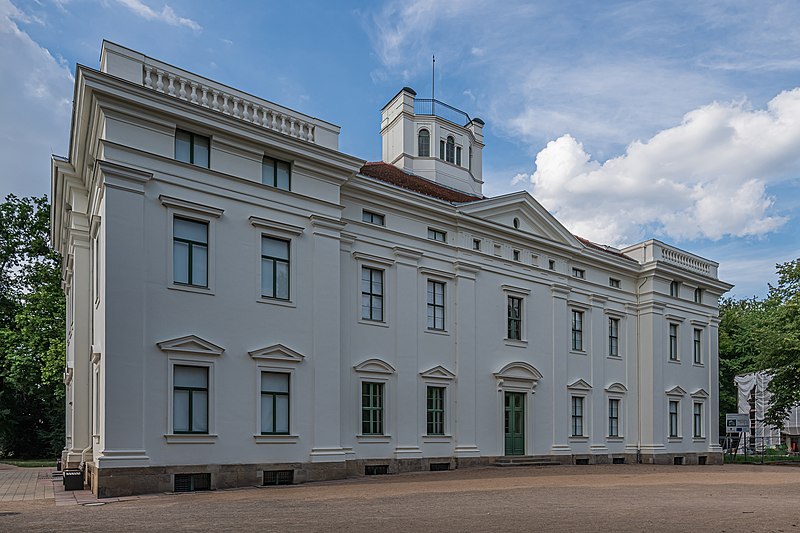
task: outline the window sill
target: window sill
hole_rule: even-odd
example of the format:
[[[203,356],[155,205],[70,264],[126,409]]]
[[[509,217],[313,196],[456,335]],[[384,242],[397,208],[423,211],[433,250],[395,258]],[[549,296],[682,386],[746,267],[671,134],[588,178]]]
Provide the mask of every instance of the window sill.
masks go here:
[[[621,361],[623,358],[620,356],[609,355],[608,354],[607,359]]]
[[[286,300],[276,299],[259,296],[256,301],[259,303],[278,306],[295,308],[297,307],[295,302],[291,300]]]
[[[424,331],[427,333],[436,335],[440,335],[449,336],[450,334],[447,330],[435,329],[426,328]]]
[[[588,355],[587,351],[583,350],[570,350],[569,353],[575,355],[579,355],[586,356]]]
[[[693,365],[692,366],[700,368],[704,368],[706,366],[702,363],[693,363]]]
[[[692,440],[692,442],[697,443],[704,443],[706,442],[706,438],[704,437],[693,437]]]
[[[523,339],[524,340],[521,340],[505,338],[504,343],[508,346],[512,346],[517,347],[524,348],[528,346],[528,341]]]
[[[390,443],[392,439],[391,435],[357,435],[356,438],[358,442],[363,443]]]
[[[590,437],[586,436],[569,436],[568,439],[569,441],[578,442],[588,442]]]
[[[677,360],[670,359],[666,362],[673,364],[678,364],[678,365],[682,362],[679,359]]]
[[[270,434],[266,435],[258,434],[254,435],[254,439],[257,444],[293,444],[297,443],[300,437],[297,435],[284,435],[276,434],[274,435]]]
[[[388,328],[390,326],[384,321],[376,321],[364,319],[363,318],[358,320],[358,323],[364,325],[382,327]]]
[[[216,442],[218,435],[214,434],[165,434],[164,436],[168,444],[212,444]]]
[[[624,436],[607,436],[606,439],[607,441],[612,442],[624,442]]]
[[[667,442],[674,443],[679,443],[683,441],[682,437],[668,437],[667,440]]]
[[[210,288],[206,287],[206,288],[199,287],[171,284],[168,285],[168,289],[199,294],[214,295],[214,291]]]
[[[421,437],[423,442],[431,443],[448,442],[452,442],[452,435],[422,435]]]

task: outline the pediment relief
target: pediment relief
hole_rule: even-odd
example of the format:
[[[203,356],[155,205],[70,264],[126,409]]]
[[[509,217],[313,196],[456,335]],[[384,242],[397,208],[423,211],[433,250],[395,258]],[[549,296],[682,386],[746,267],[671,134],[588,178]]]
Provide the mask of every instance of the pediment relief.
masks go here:
[[[354,366],[354,369],[359,372],[382,374],[391,374],[395,373],[395,368],[381,359],[373,358],[364,361]]]
[[[305,356],[281,344],[275,344],[260,349],[248,352],[251,358],[259,360],[267,360],[280,362],[299,363],[305,359]]]
[[[606,392],[622,393],[626,393],[628,390],[623,383],[615,382],[606,387]]]
[[[444,367],[440,365],[438,365],[426,371],[420,373],[421,377],[429,379],[440,379],[451,380],[455,379],[455,375]]]
[[[573,383],[568,385],[567,388],[571,390],[579,390],[588,391],[592,390],[592,386],[583,379],[579,379]]]
[[[498,378],[538,382],[543,376],[536,368],[529,364],[524,362],[513,362],[506,365],[496,373],[494,375]]]
[[[211,342],[194,335],[189,335],[184,337],[158,342],[157,345],[161,350],[167,352],[184,353],[196,355],[203,355],[218,356],[225,352],[223,348]]]
[[[686,391],[679,386],[676,386],[671,389],[665,391],[667,395],[672,396],[682,396],[686,395]]]
[[[709,397],[709,394],[703,389],[701,388],[696,391],[690,394],[694,398],[701,398],[705,399]]]

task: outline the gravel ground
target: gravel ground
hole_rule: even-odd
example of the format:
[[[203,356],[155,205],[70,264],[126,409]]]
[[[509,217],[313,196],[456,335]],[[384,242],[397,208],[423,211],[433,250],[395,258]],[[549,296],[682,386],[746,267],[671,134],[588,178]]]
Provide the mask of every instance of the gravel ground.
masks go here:
[[[800,468],[750,465],[694,466],[597,465],[585,466],[490,468],[373,477],[282,487],[256,488],[188,494],[164,495],[154,498],[90,506],[56,507],[52,501],[12,502],[0,503],[0,531],[162,531],[166,530],[309,531],[651,531],[800,532]]]

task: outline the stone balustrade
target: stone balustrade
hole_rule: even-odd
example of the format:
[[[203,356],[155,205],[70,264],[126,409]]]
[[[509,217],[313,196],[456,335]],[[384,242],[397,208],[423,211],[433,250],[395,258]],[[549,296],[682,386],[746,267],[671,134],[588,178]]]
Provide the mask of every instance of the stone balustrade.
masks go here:
[[[698,274],[716,279],[718,275],[718,264],[653,239],[620,250],[625,254],[643,264],[658,261]]]
[[[710,274],[712,265],[707,261],[695,257],[674,249],[663,247],[661,251],[662,260],[667,263],[669,263],[685,269],[691,270],[701,274],[708,275]]]

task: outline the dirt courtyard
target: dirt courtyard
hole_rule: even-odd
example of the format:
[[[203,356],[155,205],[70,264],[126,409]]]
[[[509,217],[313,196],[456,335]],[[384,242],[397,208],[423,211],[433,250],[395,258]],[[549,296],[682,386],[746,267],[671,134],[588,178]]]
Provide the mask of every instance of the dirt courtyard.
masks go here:
[[[8,502],[0,503],[0,531],[186,531],[190,530],[283,531],[658,531],[800,532],[800,468],[775,466],[679,466],[599,465],[585,466],[486,468],[373,477],[282,487],[256,488],[188,494],[166,494],[153,498],[86,506],[56,507],[52,501]]]

